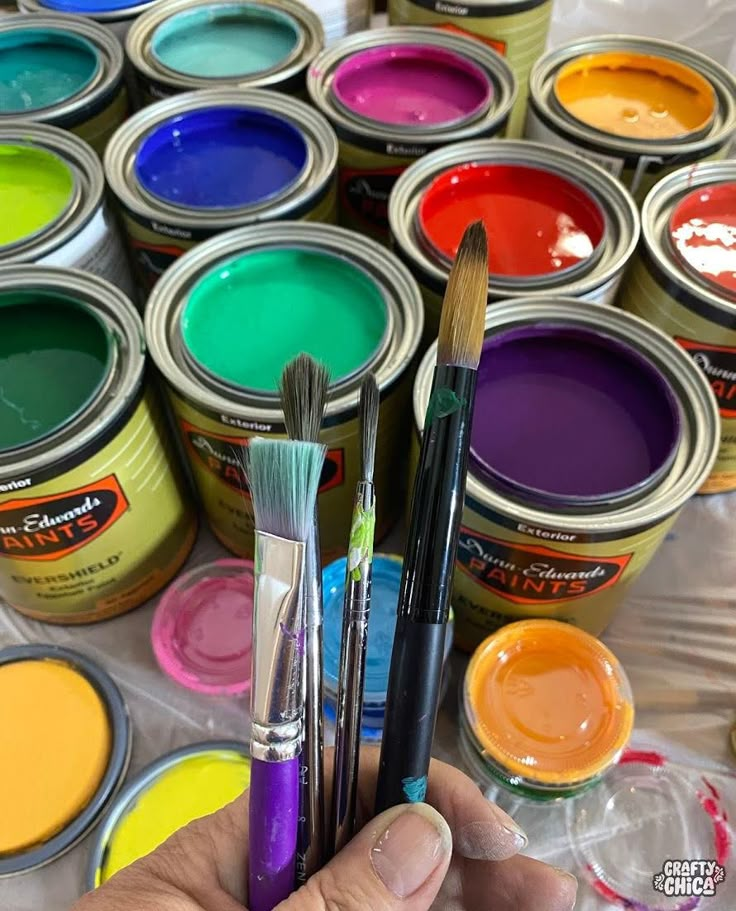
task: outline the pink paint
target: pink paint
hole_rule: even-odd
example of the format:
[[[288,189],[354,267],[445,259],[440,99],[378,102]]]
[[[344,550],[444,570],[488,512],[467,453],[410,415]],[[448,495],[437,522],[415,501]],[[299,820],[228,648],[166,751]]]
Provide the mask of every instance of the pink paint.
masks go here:
[[[656,767],[663,767],[666,761],[663,755],[655,751],[645,751],[641,750],[627,749],[619,761],[619,764],[640,763]]]
[[[392,44],[363,51],[350,56],[336,68],[331,89],[335,100],[352,114],[372,122],[404,127],[439,129],[477,118],[488,108],[492,97],[492,83],[484,70],[459,54],[428,45]]]

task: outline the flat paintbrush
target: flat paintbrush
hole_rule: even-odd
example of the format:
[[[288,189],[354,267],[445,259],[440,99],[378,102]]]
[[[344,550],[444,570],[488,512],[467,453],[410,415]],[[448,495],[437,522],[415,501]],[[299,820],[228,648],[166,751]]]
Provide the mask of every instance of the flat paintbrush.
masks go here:
[[[255,568],[251,692],[251,768],[249,822],[249,911],[270,911],[294,891],[299,794],[299,769],[302,740],[303,695],[301,677],[304,643],[303,575],[305,542],[312,526],[317,492],[325,454],[324,446],[296,441],[253,438],[246,451],[245,467],[255,515]]]
[[[322,624],[323,616],[318,512],[315,507],[313,523],[306,541],[304,574],[305,640],[303,679],[305,704],[304,715],[304,737],[300,773],[300,803],[296,873],[297,883],[303,883],[322,866],[325,858],[325,824],[323,752]],[[329,375],[326,369],[306,354],[301,354],[287,365],[282,374],[280,389],[287,433],[291,439],[314,443],[318,441],[324,414]]]
[[[361,385],[359,411],[359,421],[361,437],[361,478],[356,489],[347,563],[338,682],[331,830],[331,844],[333,853],[339,852],[355,833],[355,823],[366,657],[370,608],[375,517],[375,491],[373,481],[379,406],[379,392],[374,375],[369,373]]]
[[[487,235],[480,221],[466,229],[449,278],[441,315],[435,372],[424,425],[419,463],[414,485],[389,678],[376,799],[376,813],[396,804],[424,800],[438,706],[454,562],[465,490],[471,422],[478,367],[483,340],[488,281]]]

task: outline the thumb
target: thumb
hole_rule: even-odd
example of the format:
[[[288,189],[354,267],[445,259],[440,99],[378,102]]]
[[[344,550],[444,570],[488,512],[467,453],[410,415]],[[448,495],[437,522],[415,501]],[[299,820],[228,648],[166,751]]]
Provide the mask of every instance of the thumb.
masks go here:
[[[391,808],[370,821],[336,857],[279,907],[279,911],[366,911],[428,911],[442,884],[452,855],[452,837],[448,824],[438,812],[426,804],[411,804]]]

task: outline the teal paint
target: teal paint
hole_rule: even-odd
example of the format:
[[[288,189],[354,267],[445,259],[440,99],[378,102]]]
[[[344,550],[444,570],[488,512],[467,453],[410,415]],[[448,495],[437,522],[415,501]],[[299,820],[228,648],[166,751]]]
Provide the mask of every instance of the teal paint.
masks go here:
[[[111,354],[110,338],[105,328],[92,313],[74,301],[58,296],[29,291],[0,294],[0,451],[31,444],[54,432],[75,417],[94,397],[108,373]]]
[[[334,383],[359,370],[376,352],[387,330],[387,307],[380,289],[367,274],[342,258],[312,250],[286,248],[253,252],[221,263],[195,285],[182,312],[181,331],[190,355],[204,368],[222,380],[249,389],[275,394],[284,365],[304,351],[326,366]]]
[[[179,73],[194,77],[211,78],[244,77],[274,69],[280,65],[293,53],[299,42],[299,25],[289,16],[276,10],[245,4],[233,4],[228,6],[213,5],[174,15],[156,29],[151,40],[151,51],[162,66]]]
[[[60,29],[43,29],[30,27],[0,33],[0,113],[9,114],[36,111],[62,103],[77,95],[90,85],[100,68],[99,54],[91,42]]]

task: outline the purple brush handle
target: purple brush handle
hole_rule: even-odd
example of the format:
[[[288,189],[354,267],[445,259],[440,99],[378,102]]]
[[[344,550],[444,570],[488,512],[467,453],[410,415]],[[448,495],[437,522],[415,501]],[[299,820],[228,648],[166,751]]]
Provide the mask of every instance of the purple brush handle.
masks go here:
[[[299,757],[281,762],[269,762],[251,759],[249,818],[249,911],[270,911],[293,892],[295,880],[298,813],[299,805]]]

